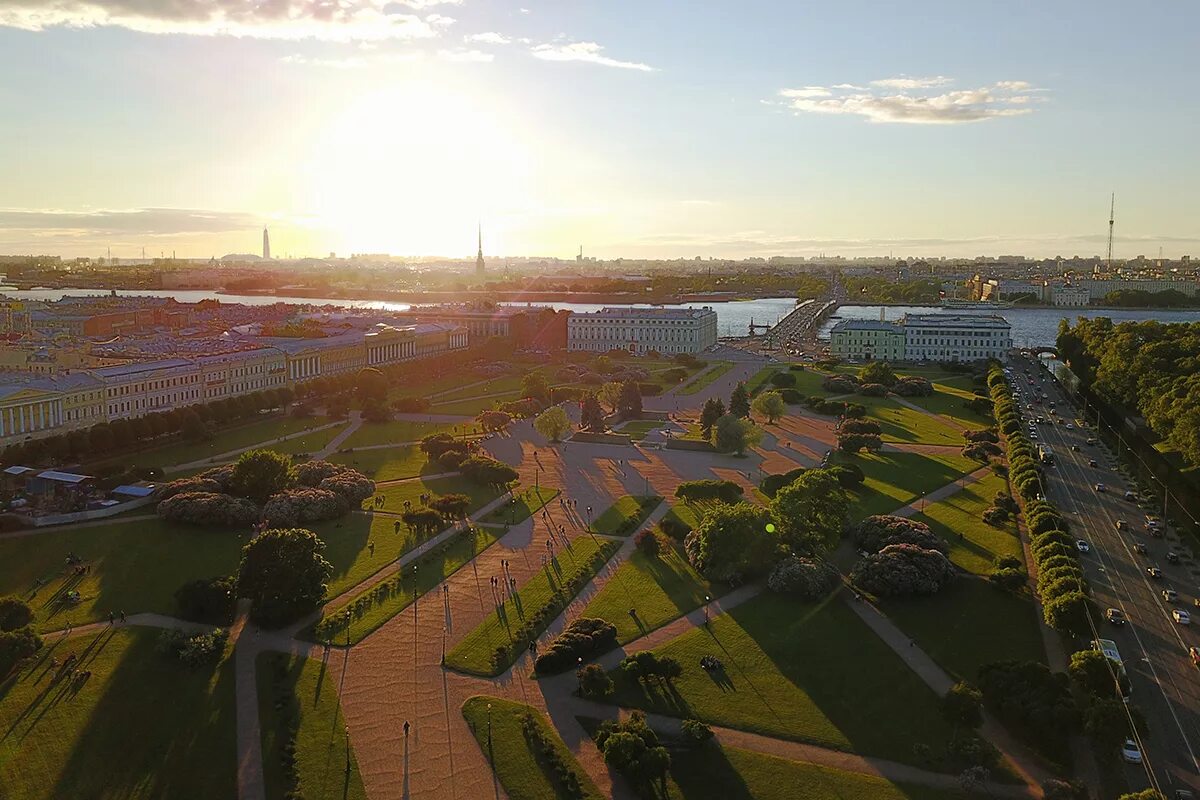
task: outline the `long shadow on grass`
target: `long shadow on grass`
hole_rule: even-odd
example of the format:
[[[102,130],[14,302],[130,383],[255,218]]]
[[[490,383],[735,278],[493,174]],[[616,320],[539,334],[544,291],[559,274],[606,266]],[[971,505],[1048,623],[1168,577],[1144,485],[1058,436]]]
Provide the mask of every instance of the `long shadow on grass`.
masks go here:
[[[753,796],[742,777],[728,760],[723,748],[711,741],[699,748],[677,751],[673,754],[669,770],[671,779],[675,782],[682,800],[709,800],[714,797],[723,800],[753,800]]]

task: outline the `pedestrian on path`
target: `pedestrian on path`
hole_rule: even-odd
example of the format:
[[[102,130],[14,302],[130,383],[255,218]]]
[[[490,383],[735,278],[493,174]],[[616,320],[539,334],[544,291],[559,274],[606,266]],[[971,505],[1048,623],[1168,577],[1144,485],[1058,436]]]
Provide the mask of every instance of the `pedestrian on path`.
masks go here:
[[[120,613],[120,620],[122,624],[126,623],[127,619],[126,617],[126,613],[122,610]]]
[[[114,624],[115,616],[114,612],[110,610],[108,614],[108,623],[111,627]]]

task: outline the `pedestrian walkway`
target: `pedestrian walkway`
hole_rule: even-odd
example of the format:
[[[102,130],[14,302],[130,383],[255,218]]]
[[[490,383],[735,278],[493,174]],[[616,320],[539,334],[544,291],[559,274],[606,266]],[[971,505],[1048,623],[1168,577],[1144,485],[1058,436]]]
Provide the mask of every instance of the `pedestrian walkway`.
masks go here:
[[[345,424],[345,421],[335,421],[310,428],[280,437],[193,461],[181,464],[167,466],[163,468],[164,475],[201,467],[211,467],[231,462],[242,453],[257,449],[268,448],[272,445],[299,438],[324,430]]]
[[[966,486],[978,482],[992,473],[991,466],[985,466],[963,476],[959,479],[927,493],[908,504],[892,512],[891,516],[909,517],[922,512],[927,506],[948,498],[964,490]]]
[[[349,424],[340,432],[323,448],[312,456],[312,460],[321,460],[326,459],[338,450],[342,443],[361,427],[363,423],[362,415],[360,411],[353,411],[350,413]]]

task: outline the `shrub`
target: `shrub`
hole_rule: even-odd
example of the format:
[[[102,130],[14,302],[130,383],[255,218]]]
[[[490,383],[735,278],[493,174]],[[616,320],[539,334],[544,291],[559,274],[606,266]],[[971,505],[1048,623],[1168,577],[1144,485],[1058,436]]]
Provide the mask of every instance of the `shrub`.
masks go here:
[[[827,562],[793,556],[780,561],[773,569],[768,579],[768,588],[776,592],[796,595],[806,599],[817,599],[824,596],[835,586],[839,579],[839,572]]]
[[[999,446],[990,442],[975,442],[967,445],[962,449],[961,454],[965,457],[983,463],[987,463],[992,457],[1001,455],[1003,451]]]
[[[923,377],[913,376],[905,376],[897,379],[896,383],[891,386],[891,391],[897,395],[909,397],[916,396],[928,396],[932,395],[934,390],[932,383]]]
[[[851,573],[852,582],[866,591],[879,596],[927,595],[936,593],[955,576],[955,569],[945,555],[936,550],[928,550],[912,544],[893,544],[860,560]]]
[[[0,597],[0,632],[10,632],[22,628],[32,623],[34,616],[33,609],[25,602],[14,595]]]
[[[375,482],[366,476],[354,469],[346,467],[336,473],[325,478],[318,484],[318,489],[333,492],[345,501],[348,506],[355,507],[374,495],[376,488]]]
[[[197,476],[174,480],[159,486],[157,490],[157,497],[161,501],[182,493],[222,493],[225,487],[218,481]]]
[[[691,527],[677,517],[669,514],[661,519],[658,524],[659,529],[664,535],[673,540],[682,542],[687,535],[692,531]]]
[[[691,748],[696,748],[713,738],[713,731],[709,726],[697,719],[684,719],[681,723],[681,737],[685,746]]]
[[[999,443],[999,438],[995,431],[990,429],[984,429],[980,430],[968,430],[963,433],[965,439],[969,442],[980,442]]]
[[[840,426],[839,431],[848,434],[869,434],[880,435],[882,430],[879,424],[872,420],[866,420],[848,419]]]
[[[637,535],[636,540],[636,547],[644,554],[651,557],[656,557],[660,554],[662,547],[661,543],[656,534],[651,530],[644,530]]]
[[[230,527],[243,527],[253,523],[259,519],[259,510],[250,500],[226,494],[203,492],[186,492],[172,496],[157,505],[157,514],[165,520],[196,525]]]
[[[865,384],[878,384],[887,387],[895,383],[897,379],[894,370],[888,362],[872,361],[863,366],[858,373],[858,380]]]
[[[41,638],[29,625],[9,631],[0,631],[0,679],[7,677],[17,665],[39,651],[44,643]]]
[[[587,664],[577,671],[577,676],[579,684],[580,695],[587,698],[601,698],[611,693],[614,687],[613,681],[599,664]]]
[[[431,401],[426,398],[406,397],[400,397],[392,402],[392,408],[399,413],[423,413],[428,411],[431,406]]]
[[[697,480],[679,483],[674,496],[688,502],[707,500],[715,500],[726,503],[735,503],[741,500],[744,491],[742,486],[732,481],[724,480]]]
[[[780,388],[793,388],[796,384],[796,376],[788,372],[775,372],[770,378],[770,383],[774,386]]]
[[[293,469],[296,483],[302,486],[316,488],[325,479],[347,468],[341,465],[323,460],[313,460],[297,464]]]
[[[264,506],[262,512],[263,518],[270,527],[287,528],[303,524],[333,519],[345,515],[349,510],[349,505],[343,497],[335,492],[320,488],[290,489],[273,495]]]
[[[995,569],[988,577],[991,582],[997,586],[1008,591],[1016,591],[1023,587],[1027,582],[1028,576],[1023,569],[1010,567]]]
[[[1001,527],[1010,519],[1010,513],[1005,509],[995,506],[991,506],[981,514],[981,518],[985,523],[994,527]]]
[[[858,382],[849,376],[845,375],[830,375],[823,380],[822,387],[825,391],[835,394],[847,394],[854,393],[858,387]]]
[[[835,476],[842,487],[846,489],[853,489],[863,484],[865,477],[863,470],[857,464],[836,464],[829,468]]]
[[[442,514],[432,509],[426,508],[418,508],[403,512],[400,519],[418,535],[432,535],[445,528],[445,521]]]
[[[858,388],[858,393],[864,396],[875,397],[885,397],[888,393],[888,389],[884,384],[871,383],[866,384],[861,384]]]
[[[855,526],[852,533],[856,545],[862,550],[868,553],[876,553],[889,545],[898,544],[911,544],[927,550],[936,550],[945,554],[949,549],[945,542],[931,530],[927,524],[909,518],[890,515],[873,515],[864,519]]]
[[[228,637],[227,631],[219,628],[210,632],[190,634],[178,629],[168,629],[161,632],[156,646],[159,652],[176,658],[187,666],[195,668],[219,662],[223,654]]]
[[[236,580],[231,577],[214,577],[207,579],[199,579],[186,583],[175,592],[174,599],[180,618],[192,621],[211,624],[228,624],[232,622],[236,605]]]
[[[982,692],[985,705],[1018,736],[1053,760],[1061,760],[1068,750],[1070,733],[1078,727],[1079,720],[1066,674],[1052,672],[1043,664],[1035,662],[1006,661],[982,666],[979,671],[979,687]]]
[[[617,631],[614,625],[604,620],[584,617],[579,617],[568,624],[564,629],[538,656],[535,662],[535,668],[539,674],[545,675],[561,672],[575,666],[579,658],[589,659],[616,646],[617,638]]]
[[[838,447],[841,451],[849,453],[857,453],[865,449],[872,452],[876,452],[882,449],[882,442],[880,436],[864,434],[839,434],[837,438]]]
[[[760,483],[759,487],[762,492],[769,497],[773,498],[779,490],[790,484],[800,477],[805,472],[805,468],[800,467],[781,474],[771,474],[764,477]]]

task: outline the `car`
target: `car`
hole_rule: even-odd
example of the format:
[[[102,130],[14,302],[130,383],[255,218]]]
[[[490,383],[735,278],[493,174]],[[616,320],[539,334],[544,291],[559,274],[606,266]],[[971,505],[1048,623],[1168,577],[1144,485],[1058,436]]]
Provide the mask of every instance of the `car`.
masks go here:
[[[1156,566],[1146,567],[1146,573],[1150,578],[1157,579],[1161,579],[1163,576],[1161,569]]]
[[[1071,446],[1071,450],[1076,452],[1080,451],[1080,447],[1076,444],[1072,444]]]
[[[1032,440],[1038,440],[1038,433],[1035,431],[1031,431],[1029,434],[1029,438]]]
[[[1147,554],[1148,552],[1147,546],[1141,542],[1136,542],[1134,545],[1135,552],[1142,554]]]
[[[1141,764],[1143,760],[1140,748],[1134,740],[1130,739],[1126,739],[1121,749],[1121,754],[1124,761],[1130,764]]]
[[[1094,488],[1097,493],[1106,493],[1106,485],[1103,483],[1096,483]]]
[[[1126,624],[1126,618],[1122,610],[1117,608],[1108,608],[1106,612],[1106,618],[1109,623],[1120,626]]]
[[[1067,430],[1074,430],[1074,426],[1072,423],[1068,422],[1067,421],[1066,426]]]
[[[1097,460],[1093,459],[1088,459],[1088,466],[1094,468],[1098,466]],[[1079,448],[1077,445],[1072,448],[1077,451]]]
[[[1144,516],[1144,520],[1146,527],[1155,527],[1161,525],[1161,520],[1157,514],[1149,513]]]
[[[1124,531],[1128,530],[1128,524],[1124,520],[1118,519],[1115,523],[1115,529],[1118,531]]]
[[[1087,445],[1094,445],[1098,442],[1097,441],[1094,437],[1088,437],[1086,441]]]
[[[1175,564],[1179,563],[1180,559],[1179,554],[1172,550],[1173,551],[1168,551],[1165,555],[1166,560],[1170,563]]]
[[[1136,493],[1132,491],[1126,491],[1123,496],[1126,501],[1137,502],[1138,498]]]
[[[1080,539],[1075,542],[1078,551],[1082,553],[1086,553],[1090,552],[1090,545],[1086,540]]]
[[[1192,791],[1185,789],[1176,789],[1171,796],[1173,800],[1194,800],[1195,796]]]
[[[1161,595],[1166,602],[1173,602],[1178,599],[1177,591],[1171,588],[1166,588],[1161,591]]]
[[[1190,625],[1190,615],[1188,611],[1181,609],[1172,609],[1172,618],[1177,624],[1184,625]]]
[[[1194,666],[1200,668],[1200,648],[1191,645],[1188,649],[1189,656]]]

